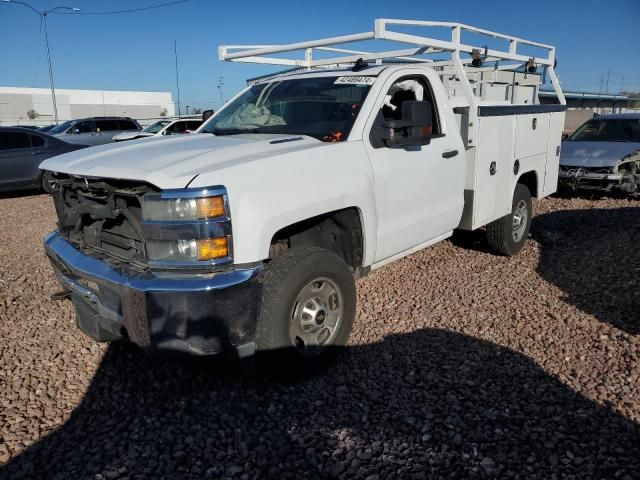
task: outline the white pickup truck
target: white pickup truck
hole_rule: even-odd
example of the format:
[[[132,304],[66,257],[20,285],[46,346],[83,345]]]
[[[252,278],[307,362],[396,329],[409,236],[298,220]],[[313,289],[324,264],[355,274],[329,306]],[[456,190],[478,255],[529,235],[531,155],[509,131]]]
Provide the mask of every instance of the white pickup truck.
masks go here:
[[[277,351],[297,365],[323,361],[348,340],[356,310],[355,279],[374,269],[449,237],[456,229],[473,230],[486,226],[488,241],[497,254],[516,255],[527,239],[532,217],[532,197],[540,198],[555,192],[565,104],[554,70],[554,47],[454,23],[377,19],[374,31],[289,45],[220,47],[220,59],[292,66],[290,71],[254,80],[202,126],[196,134],[97,147],[52,158],[41,165],[57,179],[54,199],[59,220],[57,230],[46,237],[44,248],[64,289],[58,296],[73,299],[79,328],[99,342],[125,338],[147,349],[166,350],[204,355],[230,351],[242,357]],[[378,52],[344,49],[344,43],[400,42],[403,48]],[[450,29],[450,41],[392,30],[396,27]],[[466,31],[506,44],[504,49],[472,46],[460,42]],[[561,104],[540,105],[537,87],[548,78],[555,88]],[[518,53],[521,47],[542,52],[538,57]],[[302,51],[304,59],[291,59],[294,51]]]

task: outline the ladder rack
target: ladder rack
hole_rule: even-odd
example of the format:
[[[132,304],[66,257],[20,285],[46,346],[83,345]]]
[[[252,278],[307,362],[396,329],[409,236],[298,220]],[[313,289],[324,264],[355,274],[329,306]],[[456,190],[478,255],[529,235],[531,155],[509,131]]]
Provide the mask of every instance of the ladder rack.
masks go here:
[[[468,71],[491,70],[511,70],[526,65],[542,66],[546,71],[561,104],[566,103],[555,72],[555,50],[553,46],[458,23],[446,22],[391,19],[376,19],[373,31],[295,43],[278,45],[223,45],[219,47],[219,59],[223,61],[278,65],[308,69],[326,68],[355,63],[359,59],[381,64],[385,61],[424,63],[439,70],[450,72],[457,76],[470,105],[476,105],[475,95],[467,77]],[[451,30],[450,41],[396,31],[388,27],[394,26],[444,28]],[[508,49],[503,50],[462,43],[461,36],[465,32],[508,42]],[[376,40],[402,44],[403,48],[373,52],[356,49],[342,48],[344,44]],[[544,52],[542,56],[526,55],[520,51],[522,46],[534,47]],[[301,51],[304,56],[300,59],[279,57],[272,54],[297,52]],[[494,67],[470,68],[475,59],[480,59],[483,64],[493,63]],[[335,53],[339,55],[322,58],[314,57],[314,51]],[[424,57],[435,54],[441,56],[450,54],[450,58],[444,60]]]

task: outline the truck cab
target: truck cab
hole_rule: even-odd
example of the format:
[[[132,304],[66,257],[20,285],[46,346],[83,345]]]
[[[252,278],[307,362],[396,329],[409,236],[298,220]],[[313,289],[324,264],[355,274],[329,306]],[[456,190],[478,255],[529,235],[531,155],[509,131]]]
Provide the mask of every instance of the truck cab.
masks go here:
[[[45,248],[66,295],[75,303],[79,328],[97,340],[108,341],[125,338],[145,348],[205,355],[231,350],[241,357],[257,354],[277,359],[281,367],[306,367],[324,363],[347,341],[356,313],[355,280],[372,270],[451,236],[456,229],[473,230],[486,227],[488,242],[497,254],[515,255],[526,243],[533,213],[532,198],[555,192],[565,105],[540,105],[536,98],[543,68],[564,101],[553,70],[555,49],[549,46],[457,24],[416,21],[414,26],[448,28],[453,32],[451,42],[393,32],[390,26],[408,21],[377,20],[374,32],[274,47],[220,47],[220,60],[292,65],[297,68],[253,81],[199,128],[196,135],[106,146],[58,157],[42,164],[57,181],[54,198],[59,220],[58,229],[45,239]],[[336,45],[368,39],[420,44],[416,48],[379,52],[348,51]],[[508,44],[506,51],[482,50],[459,42],[463,29],[503,38]],[[548,55],[532,59],[517,52],[519,43],[540,48]],[[302,50],[305,59],[297,61],[270,55]],[[314,48],[343,55],[338,57],[313,59]],[[423,55],[450,53],[449,62],[427,60]]]

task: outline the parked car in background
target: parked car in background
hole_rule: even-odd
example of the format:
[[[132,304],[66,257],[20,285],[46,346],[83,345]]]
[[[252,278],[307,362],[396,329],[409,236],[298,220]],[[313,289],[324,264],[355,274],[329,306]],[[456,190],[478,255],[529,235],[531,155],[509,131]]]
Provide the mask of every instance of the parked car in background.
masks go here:
[[[135,131],[125,132],[118,134],[113,137],[113,141],[123,141],[155,136],[191,133],[201,126],[203,122],[202,119],[165,119],[154,122],[140,131]]]
[[[41,188],[49,193],[53,190],[50,173],[44,173],[38,168],[41,162],[51,157],[87,147],[84,145],[68,143],[46,134],[31,130],[17,127],[0,127],[0,191],[6,191],[37,188]]]
[[[576,189],[613,190],[626,193],[637,193],[640,189],[640,112],[631,114],[615,114],[599,116],[587,121],[562,142],[559,175],[559,184]]]
[[[48,133],[68,142],[92,146],[104,144],[112,142],[115,135],[125,132],[138,132],[142,129],[138,122],[128,117],[117,117],[94,117],[67,121],[51,129]]]

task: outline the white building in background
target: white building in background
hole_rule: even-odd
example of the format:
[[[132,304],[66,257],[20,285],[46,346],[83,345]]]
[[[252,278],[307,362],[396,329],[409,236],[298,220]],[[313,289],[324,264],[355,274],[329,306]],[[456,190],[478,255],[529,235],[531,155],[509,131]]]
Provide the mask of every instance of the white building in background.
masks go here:
[[[95,90],[55,89],[59,121],[95,116],[126,116],[141,120],[154,119],[164,115],[171,117],[175,114],[171,92],[115,91]],[[50,88],[0,87],[0,125],[45,125],[54,123],[54,112]],[[38,118],[30,119],[30,111],[32,117],[36,113]]]

